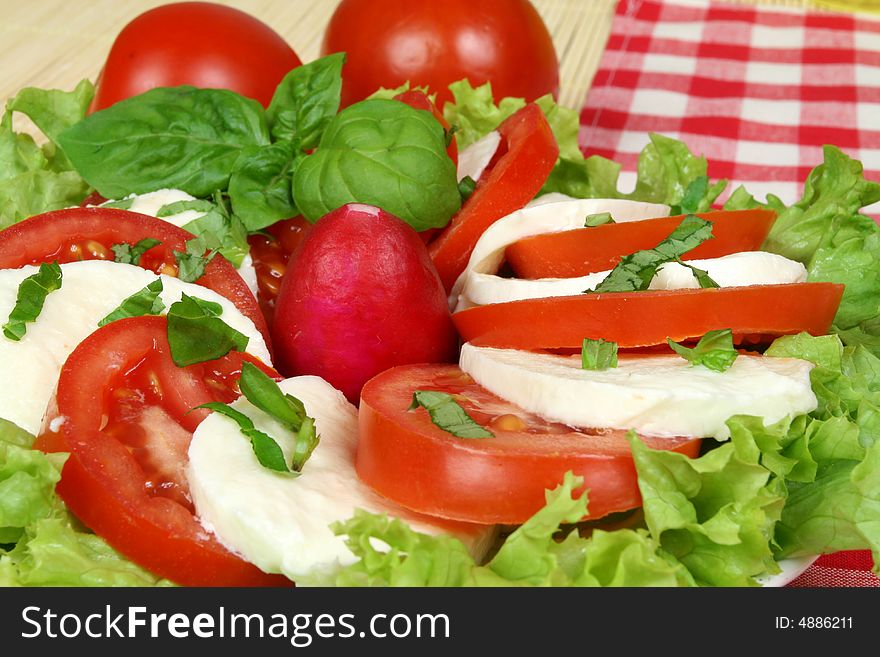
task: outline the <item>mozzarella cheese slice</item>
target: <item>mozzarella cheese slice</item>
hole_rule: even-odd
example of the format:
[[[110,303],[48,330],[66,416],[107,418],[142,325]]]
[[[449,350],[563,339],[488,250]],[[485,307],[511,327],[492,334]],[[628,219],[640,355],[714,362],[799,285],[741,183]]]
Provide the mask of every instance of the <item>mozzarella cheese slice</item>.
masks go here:
[[[457,167],[457,178],[459,182],[469,176],[474,182],[478,181],[495,154],[501,141],[501,134],[497,131],[492,131],[459,152]]]
[[[61,367],[69,355],[79,343],[98,328],[98,322],[118,307],[123,300],[142,289],[159,277],[163,282],[162,299],[166,307],[179,300],[183,293],[220,304],[223,310],[221,317],[227,324],[249,337],[247,351],[267,363],[271,363],[270,355],[262,336],[251,320],[241,314],[229,300],[202,286],[182,282],[174,277],[160,276],[136,266],[96,260],[62,264],[62,288],[47,295],[42,311],[35,321],[27,325],[27,334],[18,342],[0,336],[0,416],[35,434],[39,432],[46,409],[56,385]],[[22,281],[38,271],[38,267],[26,266],[19,269],[0,269],[0,323],[4,322],[15,305],[18,288]]]
[[[494,536],[493,528],[428,518],[405,510],[383,498],[359,480],[354,469],[358,429],[357,411],[338,390],[317,376],[301,376],[280,382],[281,390],[302,400],[308,414],[313,417],[321,440],[298,477],[270,471],[258,463],[248,439],[242,435],[237,424],[221,414],[213,413],[198,426],[189,448],[188,480],[197,513],[204,527],[215,533],[222,544],[267,572],[282,573],[301,585],[328,584],[340,566],[355,562],[355,557],[346,546],[343,538],[334,534],[329,525],[352,518],[356,509],[399,517],[416,530],[433,534],[448,532],[462,539],[478,558],[485,552]],[[293,444],[292,434],[242,397],[231,405],[251,418],[257,428],[277,439],[289,463]]]
[[[740,355],[729,369],[723,373],[690,364],[678,355],[638,356],[620,356],[618,367],[600,371],[582,370],[579,356],[563,356],[478,347],[466,343],[461,349],[460,368],[492,393],[548,420],[576,427],[632,429],[642,434],[663,437],[683,436],[729,438],[729,430],[725,422],[736,414],[760,416],[767,425],[786,417],[807,413],[817,408],[817,401],[810,384],[811,362],[795,359]]]
[[[194,210],[186,210],[175,214],[162,217],[157,216],[161,208],[167,205],[182,201],[192,201],[197,199],[182,190],[172,189],[163,189],[139,195],[133,194],[124,199],[133,201],[127,210],[159,218],[178,227],[183,228],[189,223],[201,217],[205,213]],[[237,271],[241,276],[256,297],[258,290],[257,277],[251,254],[247,253],[244,257]]]
[[[576,295],[595,288],[608,275],[610,270],[569,278],[524,279],[504,278],[488,273],[471,273],[459,299],[458,310],[477,305],[507,302],[528,299]],[[807,270],[802,264],[779,255],[766,252],[741,252],[713,259],[685,261],[690,265],[703,270],[721,287],[798,283],[807,281]],[[649,287],[653,290],[693,289],[701,286],[690,268],[677,263],[668,263],[659,268]]]
[[[583,227],[586,217],[595,214],[610,213],[616,222],[633,221],[657,217],[668,216],[670,206],[614,199],[576,199],[546,202],[526,207],[496,221],[482,235],[475,246],[467,266],[454,285],[450,297],[450,307],[460,309],[468,304],[466,299],[459,300],[460,295],[465,294],[469,280],[474,274],[496,273],[503,262],[506,247],[521,239],[531,236],[574,229]]]

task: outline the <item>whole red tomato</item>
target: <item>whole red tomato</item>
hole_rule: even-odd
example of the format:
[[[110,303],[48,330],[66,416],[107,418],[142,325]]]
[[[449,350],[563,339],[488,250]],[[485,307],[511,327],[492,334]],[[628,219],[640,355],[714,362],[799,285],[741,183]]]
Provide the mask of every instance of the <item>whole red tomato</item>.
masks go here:
[[[347,60],[343,74],[343,106],[363,99],[381,87],[394,88],[409,80],[415,86],[427,85],[438,94],[438,106],[452,98],[446,86],[454,81],[467,77],[474,86],[491,81],[495,97],[514,96],[532,100],[547,93],[557,93],[559,82],[558,63],[550,34],[536,10],[527,0],[342,0],[327,28],[322,47],[323,53],[347,52]]]
[[[255,99],[267,107],[278,84],[287,72],[300,65],[301,61],[285,40],[267,25],[240,10],[212,3],[186,2],[156,7],[136,17],[117,36],[98,80],[92,111],[103,109],[118,101],[144,92],[155,87],[187,85],[209,88],[225,88]]]

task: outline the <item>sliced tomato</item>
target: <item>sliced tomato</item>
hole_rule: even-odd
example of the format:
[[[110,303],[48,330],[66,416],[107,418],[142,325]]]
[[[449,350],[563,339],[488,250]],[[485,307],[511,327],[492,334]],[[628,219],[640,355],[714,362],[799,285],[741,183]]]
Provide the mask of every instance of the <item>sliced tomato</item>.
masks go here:
[[[580,349],[584,338],[614,340],[622,349],[664,344],[667,338],[680,341],[702,336],[710,330],[731,328],[737,344],[764,342],[773,337],[805,331],[819,336],[828,332],[842,297],[844,285],[829,283],[799,283],[793,284],[705,289],[666,290],[582,295],[533,299],[474,307],[454,314],[453,320],[463,340],[475,345],[528,350],[553,349]]]
[[[77,207],[45,213],[25,220],[0,231],[0,268],[12,268],[54,261],[65,263],[84,260],[114,260],[113,245],[124,243],[133,245],[146,238],[157,239],[162,243],[145,252],[139,265],[154,272],[174,276],[179,273],[173,251],[185,252],[185,243],[194,237],[189,232],[153,217],[118,209]],[[246,316],[251,319],[269,344],[267,325],[253,294],[231,264],[222,257],[215,257],[206,268],[203,276],[195,282],[226,297]]]
[[[654,248],[680,224],[685,215],[607,224],[599,226],[546,234],[525,238],[506,248],[506,259],[519,278],[563,278],[576,277],[613,268],[622,257],[640,250]],[[713,223],[713,238],[702,243],[686,255],[688,259],[713,258],[738,252],[759,250],[775,220],[775,212],[763,210],[700,212],[700,217]]]
[[[393,98],[414,108],[429,111],[434,116],[447,132],[450,130],[450,125],[436,106],[426,94],[416,89],[400,93]],[[458,161],[458,152],[456,140],[453,133],[449,139],[449,145],[446,152],[456,165]]]
[[[363,388],[359,414],[360,433],[356,464],[358,476],[380,494],[412,510],[449,519],[488,524],[520,524],[545,505],[544,491],[558,486],[568,470],[584,478],[589,494],[589,518],[595,518],[641,506],[636,473],[625,431],[605,429],[576,429],[544,420],[488,392],[454,365],[416,365],[393,368],[375,377]],[[493,432],[494,438],[461,439],[435,426],[424,409],[408,410],[415,390],[435,390],[452,394],[476,422]],[[641,438],[651,448],[675,450],[693,457],[699,450],[700,440],[692,438]]]
[[[185,474],[190,435],[209,411],[193,407],[212,401],[229,402],[238,397],[237,382],[244,359],[276,374],[247,355],[231,353],[220,359],[179,369],[170,358],[165,317],[140,317],[116,321],[96,331],[74,350],[62,368],[55,397],[35,447],[47,452],[70,452],[56,490],[74,514],[85,524],[123,554],[158,575],[184,585],[211,586],[257,586],[289,583],[285,578],[266,574],[228,551],[201,526],[194,513]]]
[[[533,198],[544,184],[558,157],[558,146],[548,123],[538,105],[528,104],[501,124],[499,130],[502,140],[493,162],[480,178],[474,191],[448,225],[429,245],[429,252],[446,290],[449,291],[465,267],[479,237],[495,221],[521,208]]]

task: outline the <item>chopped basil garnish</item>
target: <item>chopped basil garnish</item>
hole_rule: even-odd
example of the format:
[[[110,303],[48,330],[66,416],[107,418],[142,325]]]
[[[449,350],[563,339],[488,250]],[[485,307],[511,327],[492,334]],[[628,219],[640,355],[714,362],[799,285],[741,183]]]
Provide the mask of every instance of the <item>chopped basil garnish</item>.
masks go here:
[[[470,176],[466,176],[458,183],[458,187],[462,202],[466,201],[473,193],[477,184]]]
[[[195,238],[186,242],[186,252],[182,253],[178,251],[174,251],[174,255],[178,265],[178,277],[181,281],[192,283],[203,277],[206,267],[217,254],[217,250],[208,252],[207,248],[201,238]]]
[[[610,213],[606,213],[594,214],[588,215],[585,220],[585,227],[595,227],[611,223],[615,223]]]
[[[35,321],[41,313],[46,298],[48,294],[61,288],[62,284],[62,272],[60,266],[57,262],[41,264],[37,273],[24,279],[19,286],[15,305],[9,315],[8,320],[2,328],[4,334],[9,340],[18,341],[26,334],[27,328],[26,324]]]
[[[165,307],[159,295],[163,290],[163,284],[161,279],[156,279],[144,288],[123,300],[118,307],[99,322],[97,326],[102,327],[114,321],[125,318],[161,314]]]
[[[109,201],[102,204],[100,207],[105,208],[117,209],[126,210],[130,209],[134,202],[134,197],[130,198],[125,198],[118,200]]]
[[[222,308],[219,304],[183,294],[181,300],[171,305],[168,314],[168,337],[172,358],[176,365],[182,367],[219,358],[233,350],[242,351],[246,349],[249,338],[225,323],[219,317],[222,313]]]
[[[730,368],[739,354],[734,347],[731,329],[709,331],[703,336],[693,348],[686,347],[669,339],[667,341],[670,347],[694,366],[701,365],[714,371],[723,372]]]
[[[233,420],[239,425],[241,433],[250,439],[253,450],[260,464],[269,469],[280,472],[289,472],[282,450],[276,441],[267,434],[256,429],[252,421],[249,417],[226,404],[215,402],[209,402],[196,408],[205,408],[220,413]]]
[[[414,410],[421,406],[427,411],[433,423],[441,429],[460,438],[474,439],[491,438],[494,434],[476,423],[468,414],[454,399],[452,395],[437,391],[417,390],[413,396],[413,401],[408,410]]]
[[[587,370],[605,370],[611,368],[616,368],[618,364],[618,343],[601,339],[596,340],[585,338],[582,345],[581,359],[582,363],[582,369]]]
[[[203,199],[194,199],[192,200],[183,200],[164,205],[158,209],[156,216],[159,218],[164,218],[188,211],[194,211],[203,213],[207,213],[214,209],[214,204],[207,200]]]
[[[679,204],[671,206],[670,212],[672,215],[683,214],[687,214],[699,212],[701,203],[706,196],[709,189],[709,180],[708,176],[704,175],[695,178],[690,182]]]
[[[193,245],[193,249],[197,248],[203,251],[219,252],[237,268],[241,266],[242,261],[249,251],[249,246],[247,240],[248,232],[241,220],[229,211],[222,193],[218,191],[213,194],[214,204],[203,200],[198,207],[207,207],[208,211],[186,224],[182,227],[196,236],[197,245]],[[185,201],[171,205],[192,204],[197,201]],[[190,249],[188,242],[187,247],[188,253]]]
[[[712,237],[712,224],[694,215],[687,215],[670,235],[653,249],[639,251],[633,254],[623,257],[614,269],[593,289],[584,292],[623,292],[647,290],[660,265],[679,260],[681,256]]]
[[[721,287],[710,276],[707,271],[686,263],[678,259],[677,262],[683,266],[690,269],[697,280],[701,288],[716,288]]]
[[[115,255],[115,261],[119,263],[136,265],[140,265],[141,257],[150,249],[161,244],[160,240],[152,238],[145,238],[132,245],[125,243],[115,244],[110,247]]]

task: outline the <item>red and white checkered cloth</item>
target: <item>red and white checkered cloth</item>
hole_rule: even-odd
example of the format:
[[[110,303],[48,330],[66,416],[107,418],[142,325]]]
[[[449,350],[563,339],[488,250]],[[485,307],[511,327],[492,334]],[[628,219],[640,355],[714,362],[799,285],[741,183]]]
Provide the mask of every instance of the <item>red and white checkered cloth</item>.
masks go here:
[[[771,192],[789,204],[800,198],[803,182],[812,168],[822,162],[822,144],[834,144],[863,163],[868,177],[880,180],[880,19],[866,15],[808,11],[697,0],[620,0],[607,47],[581,115],[581,144],[587,154],[600,154],[623,163],[624,171],[635,172],[638,153],[648,143],[647,132],[653,131],[684,140],[694,152],[708,157],[710,177],[731,179],[730,192],[741,182],[760,200]],[[622,185],[634,180],[635,173],[622,176]],[[880,214],[878,205],[868,211]]]
[[[867,176],[880,181],[880,20],[869,16],[690,0],[620,0],[608,44],[581,115],[580,143],[585,153],[603,155],[623,164],[622,185],[634,184],[638,153],[648,142],[647,132],[657,132],[681,139],[709,161],[709,177],[730,179],[729,192],[742,183],[760,200],[770,192],[789,204],[800,198],[803,182],[812,168],[822,162],[821,145],[832,143],[863,162]],[[859,551],[823,556],[789,586],[880,586],[880,580],[871,573],[871,554]],[[880,214],[880,206],[874,206],[868,212]]]

